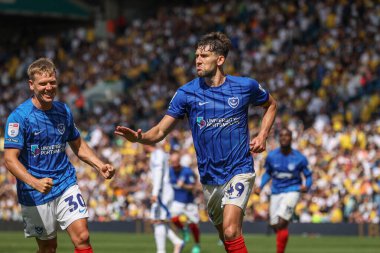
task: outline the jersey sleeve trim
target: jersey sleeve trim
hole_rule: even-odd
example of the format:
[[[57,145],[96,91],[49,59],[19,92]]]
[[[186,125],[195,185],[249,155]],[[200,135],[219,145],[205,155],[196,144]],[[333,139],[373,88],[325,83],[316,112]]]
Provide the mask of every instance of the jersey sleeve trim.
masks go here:
[[[185,117],[182,115],[180,115],[169,112],[166,112],[166,115],[168,115],[174,118],[178,119],[182,119]]]
[[[15,144],[11,144],[7,143],[9,144],[4,144],[4,149],[15,149],[13,148],[21,150],[23,149],[23,146]]]
[[[69,142],[77,140],[79,137],[80,139],[80,134],[76,134],[78,135],[72,138],[67,140],[67,142]]]
[[[268,91],[266,91],[266,95],[264,96],[266,96],[265,101],[259,104],[256,105],[259,106],[260,106],[266,103],[266,101],[267,103],[269,99],[269,95]]]

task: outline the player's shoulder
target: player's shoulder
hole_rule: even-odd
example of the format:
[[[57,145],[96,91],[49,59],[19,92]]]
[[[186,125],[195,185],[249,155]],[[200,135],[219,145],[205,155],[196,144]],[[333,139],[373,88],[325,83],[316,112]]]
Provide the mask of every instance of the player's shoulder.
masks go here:
[[[292,149],[292,150],[296,156],[301,158],[302,159],[306,160],[306,156],[302,154],[299,150],[295,149]]]
[[[196,78],[192,80],[180,87],[178,90],[181,91],[186,92],[184,93],[196,91],[200,88],[200,78]]]
[[[9,117],[17,118],[20,119],[27,118],[27,116],[31,114],[34,108],[33,104],[31,100],[31,98],[29,98],[29,99],[25,101],[15,108],[11,113]]]
[[[273,150],[269,152],[268,151],[268,156],[266,157],[274,157],[278,156],[281,152],[280,148],[277,148]]]
[[[167,157],[167,153],[161,149],[159,148],[158,148],[154,150],[151,155],[153,157],[153,161],[157,161],[159,162]]]
[[[193,172],[191,168],[185,166],[183,167],[182,168],[183,173],[189,174],[193,174]]]
[[[258,81],[252,78],[243,76],[237,76],[227,75],[227,77],[230,82],[239,84],[245,86],[257,86],[259,85]]]

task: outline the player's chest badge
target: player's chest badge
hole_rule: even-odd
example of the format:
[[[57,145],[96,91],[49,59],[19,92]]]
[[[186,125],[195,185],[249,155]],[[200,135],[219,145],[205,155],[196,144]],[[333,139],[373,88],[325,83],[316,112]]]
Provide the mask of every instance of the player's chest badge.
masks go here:
[[[230,107],[235,108],[239,105],[239,98],[237,97],[232,97],[228,98],[228,103]]]
[[[65,125],[62,123],[61,123],[57,125],[58,132],[62,135],[65,133]]]
[[[296,167],[297,166],[293,163],[290,163],[288,166],[288,170],[291,171],[293,171]]]

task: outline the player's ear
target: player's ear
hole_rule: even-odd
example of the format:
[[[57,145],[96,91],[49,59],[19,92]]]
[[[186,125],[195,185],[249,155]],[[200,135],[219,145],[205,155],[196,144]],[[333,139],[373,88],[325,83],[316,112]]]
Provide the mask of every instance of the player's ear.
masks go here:
[[[222,66],[223,65],[225,61],[225,57],[223,55],[219,55],[217,60],[217,64],[218,66]]]
[[[28,80],[29,87],[31,91],[34,91],[33,82],[33,80]]]

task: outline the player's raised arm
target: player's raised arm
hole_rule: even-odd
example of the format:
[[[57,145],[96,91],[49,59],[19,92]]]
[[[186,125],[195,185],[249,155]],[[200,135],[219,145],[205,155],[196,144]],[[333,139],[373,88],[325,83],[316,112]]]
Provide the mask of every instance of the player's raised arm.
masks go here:
[[[10,149],[6,148],[4,153],[5,165],[8,170],[18,179],[29,185],[38,191],[42,193],[47,194],[51,189],[53,185],[53,180],[50,178],[42,178],[40,179],[36,178],[29,173],[24,166],[19,160],[18,158],[20,153],[20,149]]]
[[[80,137],[70,142],[69,143],[69,144],[74,153],[84,162],[97,169],[102,175],[105,179],[109,179],[112,178],[115,173],[115,170],[112,165],[103,163],[96,155],[95,153],[87,144],[81,137]]]
[[[250,143],[250,149],[252,153],[259,153],[265,151],[266,147],[266,140],[269,134],[269,133],[274,121],[277,109],[277,104],[273,97],[270,94],[269,97],[268,101],[264,104],[261,106],[265,109],[259,133],[258,134]]]
[[[131,142],[138,142],[142,144],[146,144],[151,145],[156,143],[164,139],[169,132],[173,129],[178,121],[179,120],[169,115],[165,115],[161,121],[156,125],[146,132],[144,134],[140,128],[136,131],[126,127],[122,126],[117,126],[114,132],[114,134],[121,136],[125,138]]]

